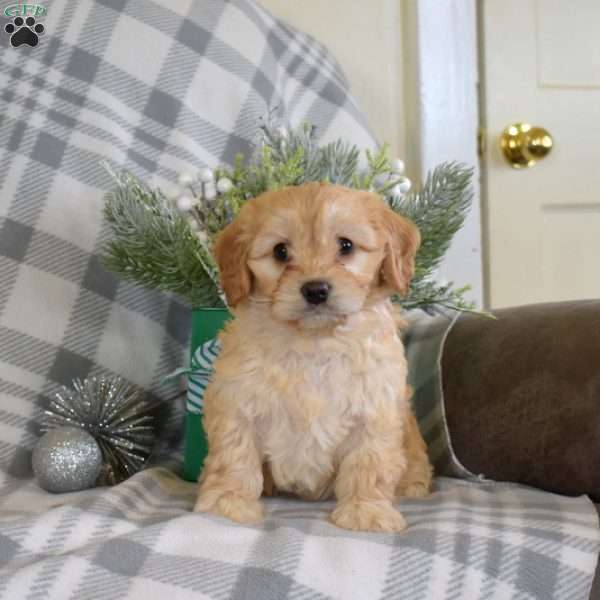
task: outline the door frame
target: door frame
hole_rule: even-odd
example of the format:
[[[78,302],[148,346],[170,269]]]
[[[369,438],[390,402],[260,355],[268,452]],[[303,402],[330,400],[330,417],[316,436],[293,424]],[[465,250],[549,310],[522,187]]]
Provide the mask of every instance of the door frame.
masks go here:
[[[447,3],[436,0],[409,0],[404,3],[404,32],[406,57],[416,57],[406,65],[407,139],[412,140],[407,157],[421,181],[430,169],[441,162],[451,160],[463,162],[474,167],[473,187],[474,195],[473,206],[463,228],[457,235],[445,258],[440,270],[443,277],[459,284],[469,283],[472,287],[470,297],[481,307],[487,305],[484,263],[484,238],[480,160],[478,147],[480,118],[479,101],[478,0],[453,0]]]

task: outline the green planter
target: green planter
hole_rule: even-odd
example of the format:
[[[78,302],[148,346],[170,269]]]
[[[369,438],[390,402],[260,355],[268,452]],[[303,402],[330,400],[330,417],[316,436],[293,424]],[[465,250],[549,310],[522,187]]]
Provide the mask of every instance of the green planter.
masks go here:
[[[208,451],[208,445],[202,422],[202,414],[193,413],[188,410],[186,416],[184,463],[184,478],[189,481],[197,481],[201,471],[203,463]],[[216,337],[227,321],[232,318],[228,309],[206,308],[192,310],[191,357],[200,345]]]

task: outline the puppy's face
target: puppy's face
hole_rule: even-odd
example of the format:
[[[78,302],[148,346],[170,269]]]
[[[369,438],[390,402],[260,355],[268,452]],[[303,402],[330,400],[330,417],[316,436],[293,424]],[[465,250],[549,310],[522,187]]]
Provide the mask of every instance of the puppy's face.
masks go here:
[[[348,316],[359,312],[366,306],[395,292],[405,294],[414,270],[414,258],[420,239],[418,231],[412,223],[393,212],[374,194],[333,185],[311,183],[264,194],[246,203],[235,222],[224,230],[217,240],[216,253],[222,284],[231,307],[248,300],[269,304],[273,318],[298,325],[301,329],[314,329],[343,323]]]

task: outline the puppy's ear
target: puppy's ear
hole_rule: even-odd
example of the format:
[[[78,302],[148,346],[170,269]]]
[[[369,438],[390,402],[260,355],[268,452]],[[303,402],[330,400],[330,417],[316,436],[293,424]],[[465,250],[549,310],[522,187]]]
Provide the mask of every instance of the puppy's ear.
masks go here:
[[[215,246],[215,254],[220,273],[221,284],[225,293],[229,306],[234,307],[250,295],[252,283],[252,274],[247,264],[250,241],[250,235],[245,231],[239,216],[238,219],[230,224],[219,234]]]
[[[382,226],[386,236],[385,256],[382,264],[381,273],[385,284],[401,295],[405,295],[408,291],[409,285],[414,273],[414,261],[421,239],[418,228],[409,220],[400,216],[386,207],[382,212]]]

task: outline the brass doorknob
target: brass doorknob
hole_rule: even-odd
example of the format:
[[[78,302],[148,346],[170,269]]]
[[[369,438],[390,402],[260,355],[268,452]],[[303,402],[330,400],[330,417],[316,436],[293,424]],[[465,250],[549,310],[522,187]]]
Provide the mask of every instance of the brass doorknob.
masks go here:
[[[500,137],[500,147],[504,156],[514,169],[520,169],[533,167],[537,162],[547,156],[550,152],[553,146],[553,139],[549,132],[543,128],[524,123],[514,123],[505,128]]]

